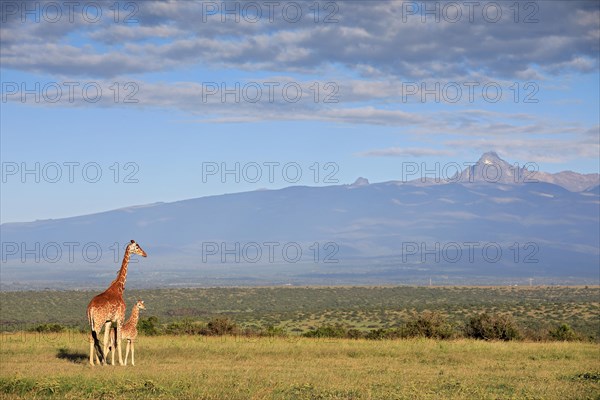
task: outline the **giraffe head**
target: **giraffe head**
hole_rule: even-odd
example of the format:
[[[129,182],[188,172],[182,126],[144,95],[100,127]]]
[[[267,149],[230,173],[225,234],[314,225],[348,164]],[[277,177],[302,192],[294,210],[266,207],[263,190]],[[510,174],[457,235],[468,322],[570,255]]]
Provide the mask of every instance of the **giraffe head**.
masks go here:
[[[127,247],[126,251],[130,253],[136,254],[145,257],[147,256],[146,252],[133,240],[132,239],[130,243]]]
[[[144,301],[139,299],[138,299],[135,305],[135,307],[136,307],[141,310],[145,310],[146,309],[144,303]]]

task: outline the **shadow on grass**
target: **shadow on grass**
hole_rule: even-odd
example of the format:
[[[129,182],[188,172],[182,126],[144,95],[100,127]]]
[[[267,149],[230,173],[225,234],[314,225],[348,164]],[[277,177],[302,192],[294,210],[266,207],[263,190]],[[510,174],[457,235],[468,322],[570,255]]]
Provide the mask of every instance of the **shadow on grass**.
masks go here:
[[[88,355],[84,353],[74,351],[63,347],[58,350],[56,357],[60,359],[64,359],[74,363],[81,364],[87,361]]]

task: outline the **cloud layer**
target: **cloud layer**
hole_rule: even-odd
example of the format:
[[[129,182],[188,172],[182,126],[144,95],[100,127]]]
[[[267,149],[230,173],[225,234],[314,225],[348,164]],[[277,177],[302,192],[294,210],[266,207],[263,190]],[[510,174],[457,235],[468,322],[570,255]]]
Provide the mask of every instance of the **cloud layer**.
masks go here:
[[[396,77],[402,79],[450,79],[478,74],[503,79],[531,79],[542,73],[556,74],[566,70],[590,72],[598,69],[600,5],[596,2],[525,2],[515,6],[516,2],[454,2],[449,5],[443,2],[367,1],[330,2],[279,2],[277,7],[267,2],[240,2],[154,1],[132,2],[136,8],[121,9],[117,17],[111,2],[98,2],[103,16],[94,22],[94,10],[84,8],[84,3],[70,12],[65,4],[58,2],[62,16],[57,20],[56,9],[44,6],[47,2],[16,2],[17,8],[3,9],[2,40],[3,67],[39,73],[62,74],[101,78],[160,71],[195,65],[241,69],[317,73],[338,64],[362,76]],[[39,23],[25,10],[37,10]],[[87,45],[80,46],[81,36]]]
[[[598,73],[600,45],[600,3],[592,1],[553,2],[461,2],[347,1],[343,2],[139,1],[119,3],[118,14],[112,1],[82,3],[69,10],[68,2],[18,1],[3,2],[0,32],[2,69],[28,73],[63,81],[94,82],[104,89],[102,98],[97,103],[76,99],[70,106],[115,107],[152,107],[181,110],[189,116],[188,121],[220,123],[289,120],[312,120],[351,124],[389,126],[422,146],[365,149],[360,155],[374,157],[405,156],[443,156],[454,150],[436,150],[426,144],[434,143],[451,149],[465,146],[478,151],[493,148],[532,161],[562,161],[578,157],[596,157],[599,151],[599,127],[525,112],[513,113],[499,107],[514,100],[511,85],[518,81],[521,103],[529,94],[535,99],[537,84],[572,74]],[[134,103],[115,102],[109,89],[114,82],[135,84]],[[196,70],[228,71],[221,82],[188,78]],[[59,101],[34,103],[45,106],[62,106],[69,102],[65,94]],[[422,103],[446,104],[457,108],[414,108]],[[503,95],[497,102],[484,96],[501,87]],[[238,93],[222,96],[222,84]],[[7,101],[21,101],[18,95],[8,95]],[[154,74],[166,74],[164,80],[158,82]],[[303,95],[297,101],[294,95],[299,87]],[[123,87],[121,95],[131,94],[130,88]],[[171,79],[177,72],[187,79]],[[240,73],[254,78],[239,79]]]

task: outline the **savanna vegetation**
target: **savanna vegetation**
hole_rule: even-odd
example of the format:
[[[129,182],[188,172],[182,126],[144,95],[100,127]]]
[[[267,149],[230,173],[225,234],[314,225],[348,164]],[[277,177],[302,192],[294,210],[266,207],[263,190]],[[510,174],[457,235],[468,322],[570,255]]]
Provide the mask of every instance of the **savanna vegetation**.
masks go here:
[[[537,340],[572,338],[599,341],[600,337],[600,287],[590,287],[286,287],[126,290],[125,297],[128,307],[138,298],[144,299],[147,310],[141,314],[141,324],[150,323],[155,334],[174,332],[182,329],[177,324],[198,330],[212,320],[225,318],[235,324],[239,331],[256,332],[277,329],[291,334],[300,335],[325,327],[336,327],[367,334],[373,331],[416,330],[406,325],[430,313],[448,330],[443,336],[452,337],[464,335],[466,325],[471,324],[471,320],[483,314],[495,320],[482,322],[501,324],[503,318],[518,329],[520,338]],[[39,291],[35,292],[0,292],[0,330],[7,331],[36,329],[40,326],[55,324],[75,329],[86,329],[85,307],[96,291]]]
[[[95,292],[80,291],[0,292],[2,332],[0,336],[0,399],[57,398],[88,399],[434,399],[600,399],[600,287],[536,287],[528,288],[474,287],[346,287],[300,288],[270,288],[126,290],[127,305],[142,297],[147,307],[139,323],[140,335],[136,349],[136,366],[88,367],[85,307]]]

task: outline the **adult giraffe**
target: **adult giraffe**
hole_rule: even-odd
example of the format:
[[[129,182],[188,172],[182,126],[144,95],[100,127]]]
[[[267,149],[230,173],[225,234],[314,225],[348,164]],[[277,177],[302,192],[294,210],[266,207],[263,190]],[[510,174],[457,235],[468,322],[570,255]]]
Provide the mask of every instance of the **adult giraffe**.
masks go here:
[[[131,254],[137,254],[146,257],[146,253],[133,239],[126,248],[121,267],[116,278],[104,292],[94,297],[90,302],[87,308],[87,315],[91,330],[90,351],[90,365],[94,366],[94,348],[99,355],[98,360],[101,363],[106,363],[105,356],[108,351],[110,327],[113,322],[116,324],[115,328],[115,336],[117,339],[113,353],[118,347],[119,364],[123,366],[122,353],[120,344],[121,338],[121,327],[124,321],[126,308],[123,296],[125,285],[128,265]],[[98,336],[104,326],[104,337],[103,348],[101,348]]]

